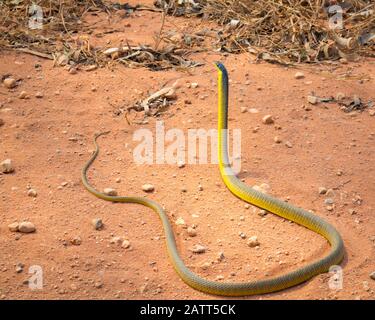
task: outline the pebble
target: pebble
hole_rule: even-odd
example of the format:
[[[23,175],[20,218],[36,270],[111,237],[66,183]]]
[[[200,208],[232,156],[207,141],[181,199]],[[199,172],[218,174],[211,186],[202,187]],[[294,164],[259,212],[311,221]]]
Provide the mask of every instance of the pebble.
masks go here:
[[[16,222],[9,224],[8,227],[11,232],[17,232],[19,227],[19,223],[17,222]]]
[[[7,159],[3,161],[0,164],[0,169],[2,173],[12,173],[14,170],[14,168],[12,164],[12,160],[11,159]]]
[[[335,201],[331,198],[326,198],[324,201],[324,203],[328,205],[332,205],[334,202]]]
[[[102,219],[98,218],[94,218],[92,221],[92,225],[93,225],[95,230],[100,230],[102,229],[104,225],[102,221]]]
[[[286,147],[291,148],[292,148],[292,143],[290,141],[286,141],[285,144]]]
[[[199,253],[197,254],[204,253],[206,251],[206,247],[203,246],[199,244],[197,244],[193,246],[191,250],[194,253]]]
[[[274,119],[273,119],[272,115],[267,115],[262,118],[262,122],[265,124],[272,124],[274,123]]]
[[[223,261],[225,258],[225,256],[223,252],[219,252],[218,255],[217,260],[219,261]]]
[[[37,191],[34,189],[29,189],[27,193],[28,196],[33,197],[37,197]]]
[[[18,231],[22,233],[30,233],[35,232],[36,229],[33,223],[26,221],[24,221],[20,223],[18,227]]]
[[[79,236],[75,236],[77,237],[72,238],[70,241],[72,245],[76,245],[77,246],[81,245],[82,241],[81,237]]]
[[[314,105],[318,103],[319,101],[318,97],[312,95],[308,95],[307,98],[307,100],[309,103]]]
[[[151,184],[146,184],[142,185],[142,190],[145,192],[153,192],[154,190],[154,186]]]
[[[247,111],[250,113],[254,114],[259,113],[259,110],[255,108],[251,108]]]
[[[44,97],[43,93],[38,91],[38,92],[35,93],[35,97],[40,99]]]
[[[19,95],[18,96],[19,99],[27,99],[28,97],[28,95],[26,91],[21,91]]]
[[[113,236],[110,240],[111,245],[112,244],[116,244],[118,245],[122,244],[123,240],[124,241],[121,237],[117,236],[114,237]]]
[[[3,82],[4,86],[9,89],[13,88],[17,86],[17,83],[15,79],[10,77],[9,77],[3,80]]]
[[[370,273],[369,277],[373,280],[375,280],[375,271],[371,273]]]
[[[183,161],[178,161],[177,166],[178,164],[178,168],[184,168],[185,166],[185,162]]]
[[[127,249],[130,247],[130,241],[125,239],[125,240],[122,241],[121,247]]]
[[[194,89],[198,87],[200,85],[198,83],[194,82],[192,83],[191,83],[190,87]]]
[[[181,217],[179,217],[175,222],[176,225],[185,226],[186,225],[184,219]]]
[[[283,141],[277,136],[274,137],[274,142],[276,143],[280,143]]]
[[[246,107],[242,107],[240,108],[241,112],[242,113],[246,113],[247,112],[247,108]]]
[[[303,79],[305,76],[303,72],[297,72],[296,74],[295,72],[295,76],[294,74],[295,79]]]
[[[108,195],[109,196],[117,196],[117,194],[118,194],[116,190],[112,188],[105,188],[104,190],[104,194]]]
[[[262,209],[258,211],[258,215],[262,217],[266,216],[267,215],[267,211],[266,210],[262,210]]]
[[[239,235],[242,239],[245,239],[246,238],[246,234],[242,232],[240,232]]]
[[[323,195],[327,193],[327,189],[324,187],[319,187],[318,191],[319,193],[319,194]]]
[[[16,269],[15,269],[17,273],[22,273],[24,268],[24,265],[22,263],[18,263],[16,266]]]
[[[253,236],[249,238],[247,242],[247,243],[249,247],[255,247],[260,245],[258,240],[257,236]]]
[[[193,227],[188,227],[187,232],[190,237],[194,237],[198,234],[197,233],[196,229],[192,228]]]

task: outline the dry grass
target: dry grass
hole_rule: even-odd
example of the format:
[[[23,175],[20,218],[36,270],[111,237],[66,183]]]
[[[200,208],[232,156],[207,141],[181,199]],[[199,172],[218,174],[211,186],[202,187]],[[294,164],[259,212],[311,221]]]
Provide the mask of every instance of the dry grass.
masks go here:
[[[224,32],[219,50],[230,52],[236,52],[249,50],[264,59],[281,63],[298,62],[312,62],[336,59],[342,57],[354,59],[357,54],[374,56],[374,38],[369,42],[370,35],[375,36],[374,0],[348,0],[344,1],[304,0],[211,0],[180,1],[176,0],[159,0],[154,3],[160,7],[165,7],[168,13],[177,16],[200,16],[217,21],[223,28]],[[343,29],[332,29],[329,24],[336,12],[329,13],[330,5],[338,5],[342,6]]]
[[[176,67],[186,68],[197,65],[186,59],[186,50],[179,50],[179,46],[160,46],[154,49],[144,46],[133,47],[129,46],[124,51],[122,47],[112,55],[104,54],[107,48],[101,47],[93,47],[86,33],[91,28],[84,23],[84,15],[89,12],[104,12],[110,15],[115,10],[122,9],[131,12],[139,7],[132,7],[126,4],[122,5],[109,2],[104,0],[6,0],[0,3],[0,48],[17,50],[54,60],[55,65],[67,66],[73,68],[79,65],[101,66],[114,61],[125,64],[130,67],[146,67],[153,70],[161,70]],[[30,18],[34,14],[29,12],[32,3],[40,6],[43,12],[42,29],[33,29],[29,27]]]

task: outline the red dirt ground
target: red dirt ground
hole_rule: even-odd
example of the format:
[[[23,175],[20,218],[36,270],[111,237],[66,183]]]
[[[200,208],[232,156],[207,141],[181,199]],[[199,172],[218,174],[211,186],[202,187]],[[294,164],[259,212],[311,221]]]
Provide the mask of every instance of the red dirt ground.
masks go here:
[[[111,134],[100,139],[101,153],[88,176],[98,189],[113,187],[122,195],[145,195],[140,186],[148,182],[155,186],[155,192],[148,196],[164,206],[173,224],[180,253],[187,265],[205,278],[223,281],[242,281],[264,278],[292,270],[322,256],[329,248],[326,241],[314,233],[271,214],[261,217],[255,208],[245,209],[245,203],[233,196],[222,183],[217,165],[186,165],[183,169],[173,165],[135,165],[131,151],[138,143],[132,140],[135,129],[146,128],[155,131],[156,118],[149,118],[147,124],[138,125],[133,122],[142,119],[141,113],[130,113],[130,126],[122,115],[116,117],[115,112],[120,106],[130,106],[137,100],[161,88],[164,83],[179,79],[178,100],[159,120],[164,120],[165,129],[216,128],[217,118],[216,72],[212,62],[220,59],[229,69],[231,82],[229,127],[242,129],[242,178],[250,185],[268,183],[271,194],[314,212],[334,225],[342,235],[346,249],[346,257],[343,263],[343,289],[334,292],[328,285],[330,274],[322,274],[303,284],[277,293],[251,297],[247,299],[374,299],[375,282],[368,275],[375,270],[374,256],[375,226],[374,218],[375,200],[375,118],[368,111],[344,113],[336,103],[321,103],[306,110],[308,94],[313,91],[320,96],[335,96],[339,91],[348,96],[358,95],[364,101],[375,100],[374,79],[375,61],[368,59],[342,64],[301,66],[297,69],[253,62],[246,54],[225,56],[211,52],[195,54],[190,58],[206,64],[192,70],[190,74],[176,71],[153,72],[146,69],[130,69],[119,65],[71,74],[63,68],[53,67],[52,62],[29,55],[2,51],[0,55],[0,75],[9,74],[21,81],[19,86],[10,90],[0,85],[0,117],[5,123],[0,128],[0,161],[11,158],[16,172],[0,176],[0,298],[5,299],[213,299],[218,298],[191,289],[177,276],[167,256],[162,228],[157,216],[150,210],[139,205],[110,203],[96,198],[85,190],[80,181],[80,171],[93,149],[92,137],[95,132],[111,129]],[[132,27],[121,27],[125,22],[116,16],[110,26],[121,31],[99,39],[117,44],[121,38],[153,45],[153,35],[160,27],[160,13],[142,12],[125,19]],[[39,264],[43,269],[44,285],[42,290],[31,290],[23,282],[29,278],[28,267]],[[180,30],[199,27],[199,20],[167,17],[166,29]],[[36,225],[36,233],[22,235],[8,231],[8,224],[27,219]],[[318,193],[320,186],[334,189],[335,208],[329,212],[324,201],[327,197]],[[185,229],[173,223],[181,216],[188,225],[196,225],[197,237],[189,237]],[[259,237],[260,248],[249,248],[239,232]],[[112,236],[123,236],[131,242],[131,248],[127,249],[109,243]],[[108,22],[104,16],[92,17],[99,32]],[[208,247],[204,254],[193,254],[189,249],[197,243]],[[90,221],[101,217],[105,226],[103,230],[95,231]],[[262,125],[262,117],[268,113],[275,117],[275,125]],[[241,107],[256,108],[260,113],[241,113]],[[27,196],[28,185],[37,190],[37,198]],[[299,80],[293,78],[296,71],[303,71],[306,78]],[[82,240],[81,245],[71,245],[70,240],[79,236]],[[26,91],[31,99],[18,99],[20,91]],[[15,269],[18,263],[24,264],[24,271],[18,274]],[[198,82],[198,89],[188,88],[186,83]],[[33,97],[38,90],[45,95],[41,100]],[[220,263],[216,260],[220,251],[226,256]],[[276,135],[283,141],[278,144],[273,141]],[[207,262],[212,264],[205,270],[201,265]],[[40,71],[33,66],[37,63],[41,64]],[[291,148],[284,145],[289,140]]]

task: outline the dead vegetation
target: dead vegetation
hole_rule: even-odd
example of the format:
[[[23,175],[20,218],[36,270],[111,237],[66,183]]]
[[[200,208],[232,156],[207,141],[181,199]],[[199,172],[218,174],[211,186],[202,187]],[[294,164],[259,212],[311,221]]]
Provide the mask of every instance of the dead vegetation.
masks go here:
[[[304,62],[315,62],[345,58],[353,61],[360,55],[375,56],[375,23],[374,4],[372,0],[352,0],[340,1],[312,0],[308,1],[290,0],[156,0],[154,8],[115,3],[107,0],[61,0],[57,1],[43,0],[5,0],[0,3],[0,48],[17,50],[54,60],[55,65],[59,65],[76,68],[76,65],[103,66],[112,61],[120,62],[130,67],[146,67],[153,70],[162,70],[170,68],[186,68],[200,65],[188,59],[189,53],[213,48],[217,51],[230,53],[249,52],[255,55],[258,59],[285,64]],[[121,9],[127,16],[138,10],[160,11],[162,21],[160,31],[155,37],[155,43],[153,47],[142,44],[134,45],[120,43],[117,47],[94,47],[90,42],[90,32],[92,28],[85,21],[85,15],[105,13],[110,18],[113,13]],[[192,34],[175,35],[164,29],[165,14],[177,16],[195,17],[214,20],[222,27],[215,30],[201,30]],[[38,8],[42,10],[41,17]]]
[[[298,62],[312,62],[342,58],[355,59],[359,55],[367,55],[374,56],[375,25],[374,2],[370,0],[355,0],[337,1],[315,0],[304,1],[296,0],[196,0],[156,0],[155,5],[165,10],[169,14],[177,16],[197,16],[216,21],[223,26],[222,40],[217,49],[221,51],[234,53],[238,52],[249,51],[259,58],[273,62],[285,63]]]
[[[122,63],[130,67],[146,67],[153,70],[162,70],[174,67],[186,68],[198,65],[187,59],[188,52],[175,45],[164,46],[156,45],[154,49],[146,45],[132,46],[128,44],[124,48],[120,43],[119,47],[94,47],[90,42],[90,33],[91,27],[85,23],[84,16],[89,13],[105,13],[110,17],[112,13],[118,10],[124,11],[127,16],[138,10],[149,10],[138,6],[115,3],[103,0],[61,0],[57,1],[41,0],[37,1],[27,0],[6,0],[0,4],[0,49],[13,49],[45,58],[54,60],[54,66],[65,66],[69,69],[77,69],[77,66],[87,65],[86,69],[90,70],[95,67],[105,65],[110,62],[115,61]]]

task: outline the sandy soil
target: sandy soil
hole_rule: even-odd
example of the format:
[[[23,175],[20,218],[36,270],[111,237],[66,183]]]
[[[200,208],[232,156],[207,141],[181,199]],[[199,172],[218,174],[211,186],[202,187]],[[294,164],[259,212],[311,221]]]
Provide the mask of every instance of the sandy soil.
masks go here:
[[[252,297],[247,299],[374,299],[375,282],[368,275],[374,271],[375,210],[375,118],[368,111],[344,113],[336,103],[307,104],[306,96],[312,91],[321,96],[336,96],[340,91],[348,96],[358,95],[363,101],[374,100],[374,60],[364,59],[354,63],[290,68],[251,61],[247,55],[224,56],[213,52],[195,54],[190,58],[206,63],[203,67],[192,69],[190,73],[174,71],[153,72],[145,69],[129,69],[119,65],[71,74],[63,68],[53,67],[52,62],[28,55],[11,52],[0,52],[0,75],[9,74],[22,81],[15,89],[0,88],[0,117],[4,123],[0,128],[0,161],[11,158],[15,167],[15,173],[0,175],[0,299],[213,299],[217,297],[198,292],[185,285],[175,272],[167,256],[161,224],[153,211],[138,205],[109,203],[96,198],[85,190],[80,181],[80,171],[93,149],[92,137],[95,132],[110,129],[111,134],[100,139],[101,153],[89,175],[97,189],[115,188],[120,195],[145,195],[141,187],[145,183],[152,183],[156,190],[148,196],[164,206],[173,224],[180,253],[187,265],[202,276],[220,281],[243,281],[268,277],[292,270],[322,256],[329,248],[326,241],[311,231],[270,214],[262,217],[254,207],[247,208],[225,188],[216,164],[198,165],[188,164],[183,168],[168,164],[138,165],[134,163],[132,151],[139,142],[133,141],[133,133],[141,127],[155,132],[156,121],[164,121],[165,129],[216,128],[216,72],[212,62],[219,59],[228,67],[231,79],[230,112],[230,127],[242,129],[242,178],[250,185],[266,183],[270,186],[269,193],[306,209],[312,210],[335,226],[343,236],[347,255],[343,264],[343,289],[336,291],[329,288],[330,274],[322,274],[303,284],[277,293]],[[152,44],[154,33],[160,28],[160,14],[142,11],[127,18],[114,17],[109,25],[105,16],[86,17],[94,22],[98,33],[110,27],[119,31],[96,39],[92,33],[93,41],[119,43],[120,39]],[[131,112],[129,125],[123,115],[115,115],[118,109],[131,104],[177,79],[181,86],[177,92],[178,99],[164,114],[141,125],[142,113]],[[27,284],[29,266],[38,265],[43,269],[43,289],[31,291]],[[200,27],[200,20],[167,17],[166,29],[183,30]],[[9,231],[10,222],[29,220],[36,225],[36,233],[22,234]],[[196,225],[197,237],[189,237],[186,229],[174,223],[181,216],[188,226]],[[250,248],[240,236],[241,231],[248,237],[256,235],[260,243],[259,248]],[[129,240],[131,245],[128,249],[109,243],[115,235]],[[104,223],[104,230],[94,230],[91,220],[100,217]],[[208,248],[204,254],[193,254],[190,250],[197,243]],[[270,113],[275,119],[275,125],[262,125],[262,117]],[[334,193],[329,196],[319,195],[319,187],[332,188]],[[327,210],[326,198],[333,198],[334,210]],[[298,70],[304,72],[306,78],[298,80],[293,77]],[[256,108],[259,113],[241,112],[241,107]],[[37,198],[28,196],[28,187],[37,190]],[[25,90],[30,98],[21,100],[18,95]],[[80,237],[81,245],[71,245],[71,240]],[[186,86],[193,81],[200,85],[194,89]],[[23,272],[16,272],[16,265],[24,264]],[[35,92],[43,92],[43,98],[35,98]],[[222,261],[216,260],[220,252],[225,253]],[[275,135],[281,139],[281,143],[274,143]]]

